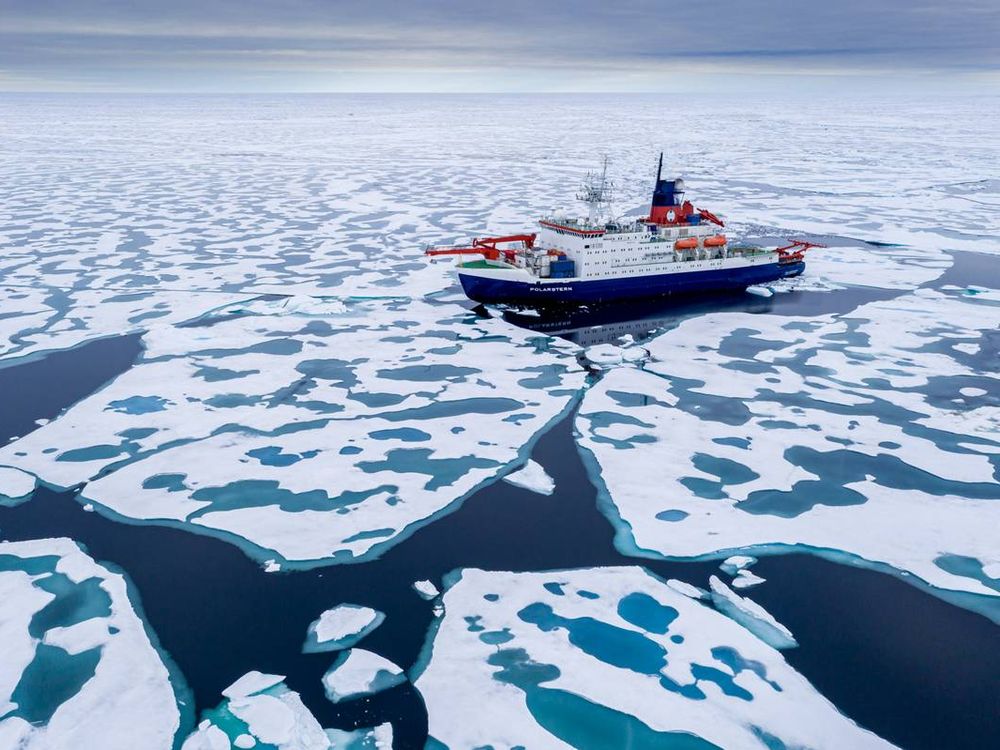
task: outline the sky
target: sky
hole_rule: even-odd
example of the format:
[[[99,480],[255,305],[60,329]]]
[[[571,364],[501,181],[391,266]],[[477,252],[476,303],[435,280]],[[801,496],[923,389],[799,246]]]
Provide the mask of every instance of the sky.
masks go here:
[[[1000,0],[735,0],[667,2],[648,0],[407,0],[269,0],[0,0],[0,91],[189,92],[442,92],[769,91],[803,89],[1000,93]]]

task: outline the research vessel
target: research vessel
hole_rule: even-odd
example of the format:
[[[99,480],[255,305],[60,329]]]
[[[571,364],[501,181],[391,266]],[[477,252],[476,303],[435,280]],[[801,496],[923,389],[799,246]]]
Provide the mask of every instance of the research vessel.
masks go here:
[[[476,238],[468,246],[430,248],[425,251],[428,256],[464,255],[455,268],[466,296],[481,303],[523,306],[582,305],[751,287],[802,274],[805,268],[804,252],[817,244],[799,241],[780,247],[760,247],[731,243],[723,232],[724,222],[716,215],[687,201],[683,179],[662,179],[663,156],[661,152],[649,213],[645,218],[626,220],[609,217],[613,186],[607,178],[607,159],[601,172],[589,174],[577,198],[589,206],[587,218],[556,215],[539,220],[535,232],[497,237]]]

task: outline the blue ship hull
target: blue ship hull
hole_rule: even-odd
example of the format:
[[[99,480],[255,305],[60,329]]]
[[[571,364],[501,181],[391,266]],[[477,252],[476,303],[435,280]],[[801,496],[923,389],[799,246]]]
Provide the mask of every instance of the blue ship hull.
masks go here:
[[[741,268],[665,274],[631,278],[605,279],[567,279],[563,282],[535,283],[497,278],[487,278],[458,272],[462,287],[469,298],[482,303],[537,306],[552,305],[581,305],[744,288],[800,275],[804,271],[805,262],[748,266]]]

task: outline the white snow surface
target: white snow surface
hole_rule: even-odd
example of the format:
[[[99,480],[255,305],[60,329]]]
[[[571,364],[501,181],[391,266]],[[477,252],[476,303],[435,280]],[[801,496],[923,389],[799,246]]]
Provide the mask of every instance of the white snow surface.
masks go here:
[[[543,495],[552,495],[555,489],[555,482],[540,464],[532,459],[529,459],[522,468],[504,477],[507,482]]]
[[[958,392],[972,381],[997,393],[998,377],[977,371],[956,344],[980,341],[1000,325],[1000,307],[960,293],[922,289],[890,300],[866,304],[846,314],[796,318],[721,312],[687,321],[647,343],[654,359],[641,370],[615,368],[587,391],[577,419],[581,447],[612,502],[605,508],[618,528],[616,543],[626,552],[646,551],[673,557],[697,556],[776,544],[835,551],[867,563],[910,573],[939,590],[977,593],[988,610],[999,592],[949,564],[951,558],[971,558],[986,567],[1000,560],[995,530],[1000,527],[1000,492],[991,461],[1000,450],[996,398],[972,398]],[[623,399],[622,393],[648,397]]]
[[[181,718],[170,676],[131,603],[125,577],[91,560],[74,541],[62,538],[20,542],[0,542],[0,555],[16,558],[12,566],[0,570],[0,710],[0,746],[28,750],[128,750],[135,747],[136,737],[142,737],[143,748],[169,750],[180,727]],[[14,697],[19,682],[38,654],[39,645],[65,650],[65,669],[75,669],[73,658],[85,659],[96,649],[99,654],[93,673],[45,719],[39,721],[34,713],[27,718],[19,712]],[[82,595],[70,609],[94,610],[95,616],[46,629],[40,641],[32,637],[27,628],[33,616],[65,594],[53,594],[39,587],[40,582],[65,576],[65,584],[79,585],[96,581],[96,588]],[[52,556],[58,559],[53,569],[45,561]]]
[[[328,698],[334,703],[378,692],[399,683],[405,679],[402,669],[386,658],[365,649],[353,648],[346,651],[331,667],[323,677],[323,683]]]
[[[429,580],[421,580],[413,583],[412,585],[414,590],[425,600],[431,600],[438,596],[440,592],[436,585]]]
[[[348,302],[302,299],[241,305],[239,314],[202,327],[157,327],[146,334],[143,361],[51,422],[0,450],[0,462],[17,466],[61,487],[90,481],[82,495],[96,506],[135,520],[163,520],[240,540],[258,559],[287,563],[341,562],[390,545],[520,459],[525,445],[569,405],[586,378],[571,343],[555,341],[537,347],[535,337],[500,320],[482,320],[459,308],[414,301],[373,300]]]
[[[628,714],[634,732],[673,732],[696,736],[730,750],[762,747],[755,727],[791,747],[832,748],[888,748],[892,746],[847,719],[784,661],[782,655],[715,610],[680,593],[642,569],[631,567],[517,574],[464,570],[444,594],[446,613],[422,658],[429,661],[414,681],[428,708],[430,736],[450,747],[573,747],[564,734],[587,715],[586,726],[598,726],[611,711]],[[663,629],[620,608],[622,602],[636,599],[674,619]],[[561,691],[585,699],[572,710],[551,691]],[[557,620],[552,623],[530,621],[541,610]],[[545,588],[550,581],[563,584],[563,596]],[[625,746],[627,737],[608,737],[617,746]],[[700,690],[697,698],[678,691]],[[600,628],[585,638],[584,628]],[[573,591],[586,590],[591,596],[583,597]],[[528,685],[517,685],[520,674]],[[602,654],[598,642],[609,646]]]
[[[372,608],[353,604],[341,604],[322,613],[319,618],[309,626],[309,638],[307,644],[312,643],[318,648],[336,649],[351,645],[376,628],[384,619],[384,614]]]
[[[231,747],[254,747],[259,743],[268,743],[282,750],[334,750],[329,737],[302,702],[300,696],[285,685],[281,676],[264,674],[255,671],[246,674],[223,692],[227,699],[217,708],[205,713],[205,718],[183,744],[182,750],[227,750]],[[245,730],[229,717],[234,717],[245,725]],[[227,734],[223,727],[228,728],[232,734]]]
[[[0,498],[19,499],[31,494],[35,487],[36,481],[34,476],[21,470],[10,467],[0,466]]]

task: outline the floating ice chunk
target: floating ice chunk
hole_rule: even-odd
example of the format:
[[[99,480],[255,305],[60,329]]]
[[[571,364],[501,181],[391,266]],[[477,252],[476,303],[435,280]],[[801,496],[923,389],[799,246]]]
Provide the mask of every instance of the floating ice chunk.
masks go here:
[[[181,750],[227,750],[231,747],[252,748],[261,744],[281,750],[333,750],[329,737],[295,692],[288,689],[281,676],[250,672],[224,691],[226,698],[219,707],[206,711],[203,720],[195,731],[184,742]]]
[[[987,395],[988,391],[984,389],[976,387],[964,387],[959,390],[959,392],[961,395],[969,397],[977,397]]]
[[[264,571],[270,573],[275,572],[279,572],[281,569],[281,564],[276,561],[272,559],[264,561],[263,567]]]
[[[615,345],[606,343],[588,347],[585,352],[585,356],[591,363],[600,367],[609,367],[621,364],[624,360],[624,349]]]
[[[402,669],[388,659],[367,650],[354,648],[342,653],[322,678],[327,697],[335,703],[382,691],[406,681]]]
[[[452,576],[444,596],[447,614],[432,631],[414,672],[415,684],[427,705],[430,738],[449,747],[586,747],[600,737],[601,747],[699,747],[698,738],[719,748],[757,748],[766,734],[770,745],[830,750],[892,747],[848,719],[787,664],[781,654],[714,609],[679,592],[641,567],[559,571],[565,590],[586,590],[596,597],[559,595],[544,584],[552,582],[551,573],[511,573],[464,570]]]
[[[351,647],[381,625],[385,618],[384,613],[368,607],[351,604],[342,604],[322,613],[320,617],[309,626],[306,642],[303,647],[304,652],[314,652],[338,650]]]
[[[757,562],[757,558],[749,555],[734,555],[724,560],[720,566],[722,570],[730,575],[736,575],[737,572],[754,564]]]
[[[769,288],[761,286],[751,286],[746,288],[746,291],[750,294],[766,298],[773,297],[773,291]]]
[[[769,645],[777,649],[792,648],[798,645],[790,631],[762,607],[752,600],[739,596],[715,576],[711,576],[709,581],[712,593],[712,599],[719,610],[748,629]]]
[[[331,729],[326,730],[332,746],[333,750],[392,750],[393,742],[392,724],[384,723],[369,729],[360,729],[352,731],[347,731]]]
[[[522,468],[504,477],[507,482],[544,495],[551,495],[556,487],[554,481],[540,464],[530,458]]]
[[[619,347],[609,343],[605,343],[588,347],[585,351],[585,358],[594,365],[603,369],[614,367],[626,363],[634,364],[643,362],[648,358],[649,354],[645,348],[636,346]]]
[[[247,673],[221,692],[223,696],[232,700],[242,699],[259,693],[280,683],[286,678],[282,675],[267,674],[255,670]]]
[[[436,586],[429,580],[421,580],[413,583],[413,588],[420,596],[426,600],[431,600],[438,596],[440,592]]]
[[[676,579],[669,579],[666,583],[671,588],[681,594],[690,598],[697,600],[708,598],[709,594],[704,590],[698,587],[683,581]]]
[[[740,569],[737,574],[732,583],[733,587],[741,589],[750,587],[764,583],[766,579],[757,575],[751,571],[746,569]]]
[[[168,671],[132,605],[124,576],[94,562],[70,539],[47,539],[32,542],[0,542],[0,705],[0,746],[33,750],[93,747],[97,737],[102,750],[130,750],[141,735],[143,748],[170,750],[181,725],[181,712]]]
[[[4,499],[20,500],[30,495],[34,490],[36,481],[33,475],[15,468],[0,465],[0,504],[4,504]]]

